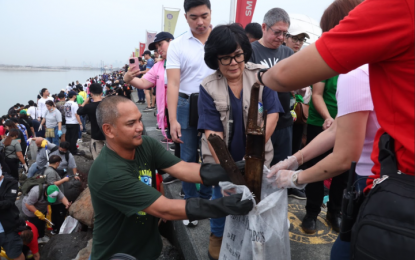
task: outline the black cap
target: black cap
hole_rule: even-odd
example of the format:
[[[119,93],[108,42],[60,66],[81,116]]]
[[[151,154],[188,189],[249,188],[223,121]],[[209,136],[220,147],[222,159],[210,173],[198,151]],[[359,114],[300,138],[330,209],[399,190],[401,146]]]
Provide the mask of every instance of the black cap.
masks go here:
[[[68,93],[68,97],[71,98],[74,96],[77,96],[77,93],[74,91],[69,91]]]
[[[155,50],[155,43],[165,40],[170,39],[174,39],[174,36],[168,32],[159,32],[155,37],[153,42],[149,44],[148,48],[150,49],[148,50]]]

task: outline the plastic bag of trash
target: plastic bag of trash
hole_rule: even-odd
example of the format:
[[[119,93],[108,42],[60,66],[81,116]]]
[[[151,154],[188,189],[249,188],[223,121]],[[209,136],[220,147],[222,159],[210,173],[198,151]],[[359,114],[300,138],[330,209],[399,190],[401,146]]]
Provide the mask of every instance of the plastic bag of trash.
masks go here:
[[[265,166],[263,176],[261,191],[261,200],[259,204],[255,205],[253,209],[248,215],[242,216],[230,216],[226,217],[225,227],[219,259],[224,260],[291,260],[290,247],[287,219],[288,203],[286,189],[279,189],[273,184],[275,179],[269,179],[265,177],[269,171]],[[228,182],[222,182],[219,184],[222,189],[225,196],[232,193],[243,193],[242,200],[247,199],[253,199],[252,193],[246,186],[238,185]]]
[[[81,226],[78,220],[70,216],[67,216],[60,229],[59,234],[70,234],[75,232],[79,232],[81,230]]]

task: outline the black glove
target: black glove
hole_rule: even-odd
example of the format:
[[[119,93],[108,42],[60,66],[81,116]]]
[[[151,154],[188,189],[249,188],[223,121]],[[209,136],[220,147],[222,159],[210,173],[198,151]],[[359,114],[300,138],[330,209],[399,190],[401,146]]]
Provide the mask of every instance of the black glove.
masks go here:
[[[200,174],[203,184],[207,186],[216,186],[221,181],[230,181],[229,177],[225,170],[220,166],[222,165],[216,164],[202,163],[200,170]]]
[[[217,218],[224,217],[228,215],[245,215],[249,213],[253,208],[253,204],[252,200],[247,200],[241,201],[242,194],[233,194],[235,195],[228,196],[218,199],[213,200],[209,200],[198,198],[191,198],[186,201],[186,214],[189,221],[204,219],[209,218]]]
[[[245,166],[246,162],[245,160],[241,160],[239,161],[238,161],[235,163],[239,170],[242,175],[245,175]]]

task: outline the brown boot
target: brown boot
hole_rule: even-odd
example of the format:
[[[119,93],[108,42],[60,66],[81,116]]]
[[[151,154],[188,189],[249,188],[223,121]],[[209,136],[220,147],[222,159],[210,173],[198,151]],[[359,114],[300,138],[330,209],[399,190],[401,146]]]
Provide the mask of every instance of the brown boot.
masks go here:
[[[217,260],[219,258],[220,248],[221,250],[222,237],[217,237],[211,233],[210,235],[210,239],[208,253],[209,259],[213,260]]]

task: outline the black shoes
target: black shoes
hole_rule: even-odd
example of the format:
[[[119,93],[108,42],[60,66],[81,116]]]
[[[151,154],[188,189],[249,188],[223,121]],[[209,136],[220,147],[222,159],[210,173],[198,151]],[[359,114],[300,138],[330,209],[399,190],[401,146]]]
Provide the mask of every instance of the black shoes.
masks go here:
[[[308,234],[312,234],[316,233],[316,221],[317,217],[310,216],[306,214],[302,222],[302,224],[301,226],[304,232]]]
[[[328,211],[326,217],[327,222],[329,223],[334,231],[338,232],[340,231],[341,221],[341,215],[340,213],[332,212]]]
[[[306,194],[305,196],[304,190],[301,190],[293,188],[289,188],[287,191],[288,196],[291,197],[301,200],[305,200],[306,198]]]

